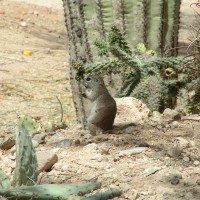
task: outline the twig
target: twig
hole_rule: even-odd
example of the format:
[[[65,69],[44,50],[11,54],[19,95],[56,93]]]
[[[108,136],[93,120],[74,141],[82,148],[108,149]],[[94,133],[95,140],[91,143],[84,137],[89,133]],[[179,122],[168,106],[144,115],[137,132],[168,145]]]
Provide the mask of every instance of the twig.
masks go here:
[[[58,97],[57,95],[56,97],[60,105],[61,111],[61,123],[63,120],[63,109],[62,104],[59,98]]]

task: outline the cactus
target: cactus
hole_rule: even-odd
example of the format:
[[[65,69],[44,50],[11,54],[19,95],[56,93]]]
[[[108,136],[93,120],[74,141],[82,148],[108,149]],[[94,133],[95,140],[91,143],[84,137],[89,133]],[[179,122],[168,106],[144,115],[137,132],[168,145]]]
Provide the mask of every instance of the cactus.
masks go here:
[[[29,124],[31,124],[28,118],[24,117],[21,117],[15,129],[16,151],[16,165],[14,174],[13,183],[14,186],[27,185],[32,185],[36,183],[37,182],[38,172],[38,167],[37,160],[34,147],[33,146],[31,137],[30,133],[32,133],[36,130]]]
[[[22,116],[19,118],[18,125],[18,126],[22,125],[26,130],[30,136],[32,136],[39,132],[41,128],[40,122],[39,124],[34,118],[33,118],[29,116]]]
[[[112,61],[103,63],[95,63],[87,65],[79,64],[75,68],[77,71],[77,79],[81,79],[86,74],[91,74],[104,73],[109,71],[116,72],[120,68],[124,67],[123,73],[123,77],[124,83],[121,89],[117,92],[117,97],[129,96],[130,95],[140,99],[147,103],[152,111],[161,111],[164,107],[164,102],[168,102],[168,99],[176,97],[178,90],[186,84],[187,79],[177,79],[178,73],[184,71],[178,67],[180,64],[184,64],[188,62],[188,60],[181,57],[172,57],[158,58],[153,51],[147,51],[145,45],[141,43],[137,45],[137,49],[133,51],[131,50],[130,46],[123,35],[116,26],[112,26],[109,35],[104,39],[96,40],[95,44],[99,50],[99,55],[107,55],[110,53],[116,58]]]
[[[0,189],[7,189],[11,187],[11,184],[9,179],[5,173],[4,173],[2,169],[0,169]]]
[[[159,55],[163,55],[168,48],[173,48],[177,47],[178,32],[179,24],[179,9],[181,0],[176,1],[172,0],[164,1],[166,0],[117,0],[119,1],[111,0],[91,0],[83,1],[63,0],[65,16],[65,22],[67,29],[69,41],[71,80],[72,92],[78,121],[81,122],[83,128],[85,127],[84,123],[85,119],[85,108],[86,104],[81,95],[81,88],[78,83],[74,81],[76,74],[73,66],[78,63],[90,65],[92,61],[105,62],[113,61],[110,55],[99,57],[97,55],[97,51],[94,44],[97,37],[104,40],[111,26],[116,25],[125,36],[129,43],[132,50],[138,43],[144,43],[147,48],[157,52]],[[112,76],[116,80],[118,76]],[[128,88],[132,88],[130,83]],[[100,52],[103,54],[107,52]]]
[[[120,196],[121,195],[121,191],[115,190],[117,191],[110,191],[99,193],[86,197],[81,197],[82,195],[87,194],[87,193],[99,188],[101,185],[100,183],[95,181],[91,181],[91,182],[75,185],[71,185],[61,184],[63,185],[55,184],[47,184],[31,186],[23,186],[6,190],[5,188],[4,190],[0,189],[0,195],[4,196],[12,200],[14,200],[17,198],[23,200],[27,200],[31,199],[38,200],[49,200],[47,199],[56,200],[60,200],[58,199],[67,200],[105,200]]]
[[[40,131],[41,127],[40,122],[39,124],[36,120],[29,116],[21,116],[19,120],[18,124],[22,124],[26,129],[28,133],[31,137]],[[12,136],[8,138],[4,141],[0,143],[0,149],[7,150],[11,148],[15,145],[15,138],[16,137]]]

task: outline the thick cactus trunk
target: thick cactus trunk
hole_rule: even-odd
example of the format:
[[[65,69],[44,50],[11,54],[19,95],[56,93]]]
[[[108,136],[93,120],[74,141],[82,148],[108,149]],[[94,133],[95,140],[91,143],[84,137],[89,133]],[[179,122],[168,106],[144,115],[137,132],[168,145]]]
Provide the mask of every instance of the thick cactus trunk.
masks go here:
[[[65,23],[67,28],[69,41],[70,66],[70,73],[71,71],[70,77],[74,103],[76,110],[77,121],[81,123],[82,127],[85,128],[85,111],[83,103],[83,98],[81,94],[81,88],[79,84],[75,79],[75,72],[72,67],[75,62],[79,61],[85,63],[91,62],[93,58],[91,53],[90,46],[88,40],[87,30],[86,29],[85,24],[84,9],[83,11],[84,6],[83,1],[63,0],[64,9],[65,15]]]

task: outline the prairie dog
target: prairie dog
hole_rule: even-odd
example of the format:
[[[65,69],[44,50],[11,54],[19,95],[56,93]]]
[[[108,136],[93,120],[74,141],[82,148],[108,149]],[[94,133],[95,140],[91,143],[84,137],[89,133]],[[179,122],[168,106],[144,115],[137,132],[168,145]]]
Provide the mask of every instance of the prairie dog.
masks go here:
[[[83,85],[84,85],[86,89],[85,94],[88,99],[92,102],[92,107],[89,115],[87,119],[87,125],[89,130],[92,135],[94,135],[99,132],[107,131],[112,129],[117,110],[116,103],[112,96],[109,93],[106,87],[102,78],[97,76],[92,76],[87,78],[83,81]]]

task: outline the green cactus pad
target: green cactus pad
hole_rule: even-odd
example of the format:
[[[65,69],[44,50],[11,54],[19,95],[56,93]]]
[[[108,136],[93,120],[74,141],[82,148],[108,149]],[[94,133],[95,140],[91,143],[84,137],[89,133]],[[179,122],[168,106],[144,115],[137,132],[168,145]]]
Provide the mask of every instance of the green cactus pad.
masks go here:
[[[32,136],[33,135],[37,133],[38,133],[41,128],[40,122],[39,124],[36,120],[29,116],[21,116],[18,122],[18,125],[23,125],[26,129],[28,132],[28,134]]]
[[[2,169],[0,169],[0,189],[6,189],[10,188],[11,184],[9,179],[5,173],[4,173]]]
[[[37,160],[34,147],[33,147],[31,135],[29,131],[27,130],[29,130],[33,131],[32,124],[30,126],[30,121],[33,122],[29,119],[22,117],[16,127],[15,131],[16,137],[15,135],[16,145],[16,166],[14,174],[13,183],[14,186],[27,185],[32,185],[36,183],[37,181],[38,171],[38,167]]]

